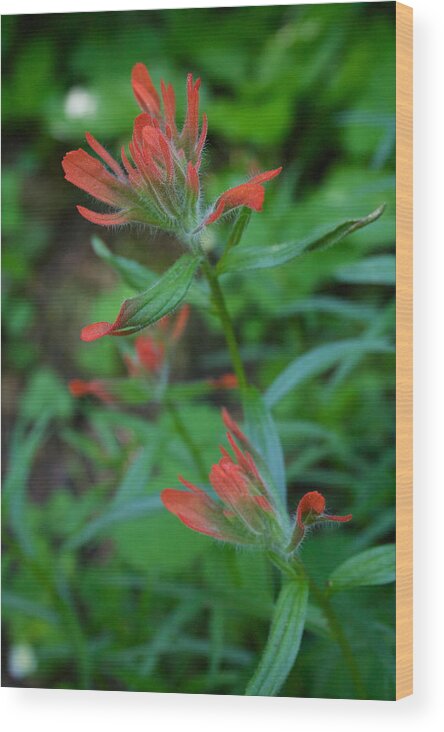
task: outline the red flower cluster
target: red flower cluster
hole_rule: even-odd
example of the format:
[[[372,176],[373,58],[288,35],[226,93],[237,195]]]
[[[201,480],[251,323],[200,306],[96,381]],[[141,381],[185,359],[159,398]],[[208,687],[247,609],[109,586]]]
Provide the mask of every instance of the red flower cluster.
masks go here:
[[[263,184],[280,173],[281,168],[256,175],[248,182],[231,189],[221,195],[209,213],[201,214],[199,173],[208,126],[206,114],[202,114],[202,123],[199,129],[199,95],[200,79],[194,82],[191,73],[187,79],[187,111],[182,130],[177,128],[175,94],[172,85],[161,84],[162,110],[160,97],[145,66],[137,62],[132,71],[133,92],[142,112],[135,120],[132,139],[129,145],[130,159],[123,146],[121,152],[122,165],[118,163],[91,134],[86,133],[87,142],[100,160],[81,149],[66,153],[62,163],[66,179],[95,198],[115,209],[110,213],[98,213],[81,206],[77,207],[80,214],[93,223],[105,226],[137,222],[188,235],[215,221],[234,208],[245,206],[257,211],[261,211],[264,198]]]
[[[221,540],[237,544],[262,544],[273,543],[281,533],[278,516],[272,504],[272,500],[250,453],[246,450],[241,450],[237,443],[247,446],[249,441],[224,409],[223,418],[228,431],[227,437],[234,454],[234,458],[221,446],[222,459],[212,467],[209,478],[212,486],[220,501],[215,501],[207,493],[181,477],[179,479],[189,490],[164,489],[161,494],[162,501],[167,509],[174,514],[189,528]]]
[[[228,430],[227,437],[234,454],[234,458],[221,446],[222,458],[212,467],[209,478],[212,486],[220,501],[216,501],[204,491],[181,477],[178,478],[188,490],[164,489],[161,494],[162,501],[167,509],[181,520],[187,527],[220,540],[236,544],[265,546],[271,548],[277,547],[289,555],[299,547],[308,527],[318,522],[333,521],[342,522],[351,521],[352,515],[334,516],[325,513],[325,498],[316,491],[306,493],[299,502],[290,538],[250,452],[248,439],[227,412],[223,409],[222,416]]]

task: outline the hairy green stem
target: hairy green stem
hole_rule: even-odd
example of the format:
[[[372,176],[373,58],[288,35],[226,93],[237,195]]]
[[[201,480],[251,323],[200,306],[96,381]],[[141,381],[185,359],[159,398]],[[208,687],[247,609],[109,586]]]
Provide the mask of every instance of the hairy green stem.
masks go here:
[[[181,416],[179,411],[171,400],[167,399],[165,401],[166,407],[172,418],[177,432],[180,436],[187,447],[193,459],[199,474],[200,479],[206,482],[208,478],[208,473],[199,448],[193,440]]]
[[[335,639],[339,646],[350,673],[357,697],[360,699],[366,699],[367,695],[360,671],[352,650],[350,643],[340,621],[335,612],[328,594],[320,590],[310,577],[308,577],[310,588],[319,605],[320,605],[327,619],[331,631]]]
[[[239,388],[243,389],[247,387],[247,380],[235,334],[232,320],[227,308],[224,295],[216,272],[206,258],[203,263],[203,270],[210,286],[216,308],[223,328],[229,351],[233,367],[238,381]]]

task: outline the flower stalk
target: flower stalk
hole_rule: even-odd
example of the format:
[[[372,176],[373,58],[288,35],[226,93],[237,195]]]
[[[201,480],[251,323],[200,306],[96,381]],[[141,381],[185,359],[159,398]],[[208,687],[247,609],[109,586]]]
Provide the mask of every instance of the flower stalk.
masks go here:
[[[234,371],[237,378],[238,385],[240,389],[246,388],[248,384],[247,378],[241,357],[231,317],[227,308],[224,295],[218,277],[217,273],[208,260],[204,259],[202,268],[211,290],[215,307],[219,316],[229,351]]]
[[[207,470],[200,451],[190,434],[188,429],[173,401],[165,396],[164,403],[172,419],[177,432],[188,449],[193,460],[199,475],[199,479],[206,482],[207,478]]]

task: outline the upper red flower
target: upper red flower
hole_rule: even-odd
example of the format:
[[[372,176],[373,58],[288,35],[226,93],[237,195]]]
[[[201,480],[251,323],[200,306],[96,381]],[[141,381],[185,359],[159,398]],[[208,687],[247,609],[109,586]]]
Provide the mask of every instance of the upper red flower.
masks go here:
[[[80,149],[66,153],[62,163],[66,179],[113,209],[111,213],[99,213],[81,206],[77,207],[82,216],[94,223],[105,226],[134,222],[148,224],[167,230],[190,234],[219,219],[222,215],[240,206],[246,206],[257,211],[261,210],[264,197],[263,183],[280,173],[281,168],[254,176],[251,180],[224,192],[208,214],[201,215],[199,171],[208,127],[206,114],[201,115],[203,123],[199,124],[199,95],[200,79],[194,82],[191,73],[187,78],[187,111],[181,131],[177,127],[175,94],[172,85],[161,82],[161,98],[158,93],[145,66],[137,62],[132,71],[132,83],[134,94],[142,112],[135,120],[132,139],[129,145],[130,159],[123,147],[121,151],[122,164],[118,163],[91,134],[86,133],[87,143],[101,160]]]

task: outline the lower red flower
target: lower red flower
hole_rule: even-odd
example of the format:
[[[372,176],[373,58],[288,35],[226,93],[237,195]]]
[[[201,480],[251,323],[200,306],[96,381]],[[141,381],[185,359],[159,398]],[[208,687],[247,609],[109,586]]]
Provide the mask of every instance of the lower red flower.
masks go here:
[[[164,489],[160,495],[166,508],[190,528],[218,539],[237,544],[266,544],[274,541],[280,533],[279,520],[270,496],[250,453],[240,449],[235,440],[234,434],[243,434],[237,427],[236,432],[228,431],[227,436],[235,455],[235,459],[222,447],[222,458],[212,468],[210,474],[210,482],[219,500],[215,500],[202,490],[180,477],[179,479],[189,490]]]

